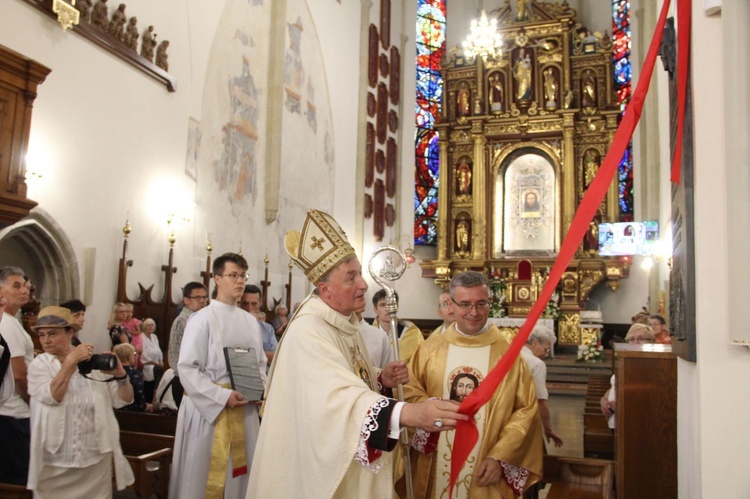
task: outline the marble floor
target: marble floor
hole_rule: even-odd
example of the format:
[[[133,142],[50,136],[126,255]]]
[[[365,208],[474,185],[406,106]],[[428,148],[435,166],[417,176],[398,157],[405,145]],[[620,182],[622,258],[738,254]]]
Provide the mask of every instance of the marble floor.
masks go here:
[[[552,425],[556,432],[563,439],[563,446],[557,449],[553,444],[547,443],[547,452],[552,455],[571,457],[583,457],[583,416],[585,401],[585,397],[580,395],[564,395],[550,394],[549,403]],[[545,499],[548,490],[544,489],[539,492],[539,499]]]
[[[559,395],[551,394],[549,400],[550,413],[553,427],[558,435],[563,439],[563,446],[558,448],[548,444],[547,449],[549,454],[570,457],[583,457],[583,415],[585,403],[585,397],[578,395]]]

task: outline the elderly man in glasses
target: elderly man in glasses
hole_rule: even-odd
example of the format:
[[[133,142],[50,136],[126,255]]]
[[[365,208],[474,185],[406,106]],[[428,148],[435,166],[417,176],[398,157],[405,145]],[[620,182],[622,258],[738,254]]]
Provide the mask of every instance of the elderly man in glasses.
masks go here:
[[[169,491],[169,498],[244,497],[259,429],[258,407],[255,400],[250,400],[233,388],[228,358],[241,354],[242,358],[235,366],[249,379],[255,379],[265,387],[267,362],[262,343],[258,322],[252,315],[236,306],[245,289],[248,265],[244,257],[235,253],[226,253],[214,260],[212,270],[218,298],[191,316],[187,322],[179,356],[178,369],[180,380],[186,392],[178,413],[173,462]],[[204,302],[204,290],[195,290],[195,296]]]
[[[479,440],[466,462],[475,464],[463,466],[453,493],[454,497],[467,498],[513,497],[540,479],[542,474],[542,441],[541,426],[537,419],[537,399],[533,380],[527,364],[520,358],[514,362],[507,375],[490,400],[475,416]],[[453,277],[450,286],[455,322],[443,333],[422,344],[415,353],[409,365],[410,382],[403,388],[407,402],[419,402],[432,398],[449,399],[458,390],[451,390],[459,377],[472,381],[471,391],[481,389],[483,380],[509,348],[509,342],[498,328],[488,322],[490,298],[487,278],[481,272],[467,271]],[[451,453],[454,436],[452,432],[428,433],[418,430],[414,438],[412,456],[415,497],[447,497],[451,464]]]

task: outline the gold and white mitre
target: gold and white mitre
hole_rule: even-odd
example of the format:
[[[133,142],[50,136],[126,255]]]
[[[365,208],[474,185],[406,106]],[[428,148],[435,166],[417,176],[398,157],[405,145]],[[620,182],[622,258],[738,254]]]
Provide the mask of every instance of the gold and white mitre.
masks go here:
[[[301,233],[295,230],[291,230],[286,233],[285,242],[286,250],[293,260],[303,271],[312,284],[316,284],[338,265],[355,254],[355,250],[350,244],[345,233],[337,222],[328,214],[318,210],[310,209],[304,222]]]

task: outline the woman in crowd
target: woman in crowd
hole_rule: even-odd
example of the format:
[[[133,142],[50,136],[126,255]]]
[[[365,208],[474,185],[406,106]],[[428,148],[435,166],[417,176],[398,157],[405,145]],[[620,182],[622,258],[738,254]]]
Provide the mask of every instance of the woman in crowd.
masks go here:
[[[141,325],[144,333],[140,336],[143,338],[143,351],[141,356],[144,384],[144,391],[146,400],[153,403],[155,388],[158,384],[163,373],[163,353],[160,348],[158,338],[155,333],[156,325],[154,319],[148,318],[143,321]]]
[[[132,303],[126,303],[125,306],[127,313],[126,319],[123,321],[123,325],[131,332],[131,334],[140,329],[141,324],[141,320],[134,318],[134,307]]]
[[[117,489],[121,490],[134,481],[131,468],[122,452],[119,440],[119,429],[113,409],[124,406],[133,400],[133,391],[123,367],[119,361],[113,371],[92,371],[85,377],[79,372],[78,363],[90,360],[94,346],[86,342],[76,347],[70,344],[77,326],[68,309],[60,307],[47,307],[40,312],[34,328],[44,351],[28,367],[28,389],[31,400],[31,454],[29,470],[28,488],[34,491],[34,497],[71,497],[112,498],[112,470],[114,462]]]
[[[142,364],[141,357],[143,350],[143,335],[140,326],[133,329],[128,328],[130,336],[130,344],[134,347],[135,351],[135,360],[132,366],[138,369],[142,369]]]
[[[108,324],[110,338],[113,346],[124,343],[131,343],[131,335],[127,328],[122,324],[126,320],[128,314],[126,304],[119,302],[114,305]]]
[[[672,339],[667,327],[666,322],[663,316],[657,314],[649,315],[648,324],[652,329],[654,333],[655,337],[655,342],[658,344],[672,344]]]
[[[274,328],[277,339],[280,340],[281,337],[288,324],[288,310],[286,306],[282,304],[278,304],[275,309],[275,316],[271,323],[272,327]]]
[[[117,356],[127,375],[133,388],[134,396],[132,403],[121,408],[124,410],[140,412],[152,412],[152,404],[147,401],[144,392],[144,382],[142,370],[135,368],[135,350],[133,346],[129,344],[121,344],[114,347],[113,352]]]

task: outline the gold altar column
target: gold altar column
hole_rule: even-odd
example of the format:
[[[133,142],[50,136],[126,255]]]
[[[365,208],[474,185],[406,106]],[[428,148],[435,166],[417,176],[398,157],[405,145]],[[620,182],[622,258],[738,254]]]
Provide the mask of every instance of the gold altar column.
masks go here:
[[[448,161],[448,137],[443,135],[448,133],[447,129],[443,129],[439,134],[439,175],[438,180],[439,184],[438,191],[438,236],[443,235],[447,236],[449,233],[449,221],[451,217],[448,208],[448,200],[450,192],[451,166]],[[449,237],[438,237],[438,261],[445,261],[448,257],[448,251]]]
[[[575,111],[565,111],[563,114],[563,155],[561,169],[562,167],[563,189],[563,235],[568,233],[572,220],[577,208],[576,184],[575,173],[576,169],[574,136],[575,132],[574,115],[575,117]]]
[[[487,232],[486,199],[486,180],[485,157],[485,149],[486,139],[480,129],[479,133],[474,135],[474,171],[473,188],[472,192],[473,196],[472,250],[472,259],[477,260],[481,260],[485,258],[486,237]]]
[[[606,197],[606,201],[608,222],[619,222],[619,175],[615,174]],[[607,123],[609,131],[608,136],[608,140],[610,147],[617,128],[617,115],[607,115]]]

